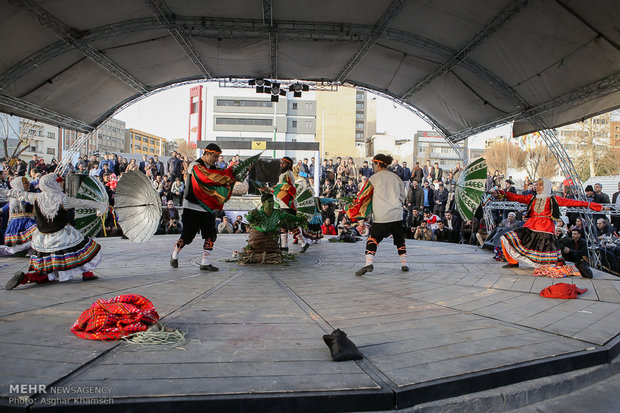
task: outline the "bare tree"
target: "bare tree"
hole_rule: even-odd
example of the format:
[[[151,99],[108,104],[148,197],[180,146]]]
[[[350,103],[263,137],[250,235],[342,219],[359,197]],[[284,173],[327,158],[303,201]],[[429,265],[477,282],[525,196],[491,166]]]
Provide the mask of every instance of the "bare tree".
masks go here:
[[[19,127],[16,129],[14,125],[10,122],[10,115],[6,114],[0,114],[0,128],[1,132],[0,139],[1,140],[5,159],[9,160],[16,159],[25,151],[29,149],[34,139],[36,133],[36,129],[32,129],[36,126],[36,122],[22,118],[19,123]],[[11,151],[9,148],[9,140],[13,135],[18,140],[16,145]]]
[[[581,179],[584,181],[590,177],[600,174],[609,174],[616,170],[618,165],[608,164],[613,155],[609,156],[610,149],[607,143],[609,136],[609,125],[610,115],[608,113],[583,120],[577,124],[577,129],[573,136],[565,138],[566,143],[574,144],[579,150],[579,155],[573,158],[573,162]],[[602,165],[601,160],[606,159]],[[606,166],[601,169],[603,165],[608,165]]]
[[[523,165],[529,176],[533,178],[550,178],[557,174],[558,164],[553,154],[547,146],[542,146],[542,145],[534,148],[528,152],[526,160]]]
[[[516,145],[506,140],[502,140],[495,142],[486,149],[484,153],[484,157],[487,161],[488,169],[504,171],[509,167],[516,168],[523,168],[525,162],[527,158],[527,152],[524,151]]]
[[[190,146],[186,140],[182,138],[175,138],[177,139],[173,139],[173,141],[176,145],[177,149],[176,150],[179,154],[183,155],[185,158],[189,158],[193,159],[196,155],[196,151],[195,149],[190,147]]]

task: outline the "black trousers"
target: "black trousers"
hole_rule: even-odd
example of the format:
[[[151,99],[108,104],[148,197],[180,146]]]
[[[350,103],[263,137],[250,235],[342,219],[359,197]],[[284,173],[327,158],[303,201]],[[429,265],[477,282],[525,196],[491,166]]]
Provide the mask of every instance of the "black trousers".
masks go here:
[[[393,237],[393,242],[398,251],[398,255],[406,254],[405,236],[403,230],[402,221],[396,221],[388,223],[372,223],[367,241],[365,255],[375,255],[377,250],[378,245],[386,236],[387,238],[391,233]]]
[[[183,245],[187,245],[191,243],[199,231],[205,241],[205,249],[211,250],[217,237],[217,231],[215,223],[215,218],[214,214],[204,211],[198,211],[186,208],[185,208],[181,217],[183,227],[180,239],[183,243]]]

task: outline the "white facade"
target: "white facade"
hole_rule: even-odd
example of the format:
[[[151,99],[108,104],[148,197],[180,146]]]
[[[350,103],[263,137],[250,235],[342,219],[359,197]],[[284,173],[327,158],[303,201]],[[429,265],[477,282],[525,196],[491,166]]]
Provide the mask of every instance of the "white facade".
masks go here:
[[[203,88],[204,94],[203,140],[214,142],[231,141],[238,142],[242,141],[315,142],[316,118],[316,100],[314,92],[303,92],[302,97],[298,98],[293,97],[292,93],[279,97],[279,102],[271,102],[269,94],[257,93],[254,88],[236,88],[220,87],[214,84],[208,84]],[[285,156],[289,156],[296,159],[310,158],[316,155],[311,151],[279,151],[266,151],[262,156],[278,158]],[[256,154],[256,150],[238,150],[224,149],[223,154],[227,160],[238,153],[242,158]]]
[[[52,159],[58,159],[58,137],[59,129],[58,127],[42,123],[36,123],[34,124],[30,121],[22,119],[20,123],[20,128],[22,136],[25,134],[32,138],[30,144],[29,148],[20,155],[20,158],[28,161],[32,159],[32,156],[36,154],[39,158],[43,158],[46,164],[50,163]]]

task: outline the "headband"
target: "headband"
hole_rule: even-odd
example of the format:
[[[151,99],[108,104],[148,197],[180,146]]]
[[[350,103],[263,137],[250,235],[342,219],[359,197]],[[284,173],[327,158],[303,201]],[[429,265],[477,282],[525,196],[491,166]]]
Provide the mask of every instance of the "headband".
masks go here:
[[[220,151],[213,150],[207,149],[205,149],[205,153],[210,153],[219,154],[223,153]]]
[[[387,163],[378,159],[373,159],[373,162],[375,162],[385,165],[387,165]]]
[[[286,158],[282,158],[282,160],[283,160],[290,164],[291,165],[294,163],[290,160]]]

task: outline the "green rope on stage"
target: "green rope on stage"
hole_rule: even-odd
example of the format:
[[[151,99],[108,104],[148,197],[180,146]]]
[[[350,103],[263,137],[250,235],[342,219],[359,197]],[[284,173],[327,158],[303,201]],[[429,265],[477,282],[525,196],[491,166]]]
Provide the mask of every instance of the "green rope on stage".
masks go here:
[[[167,327],[157,323],[146,331],[137,332],[122,338],[128,344],[144,346],[157,345],[177,346],[185,343],[185,333],[178,330]]]

